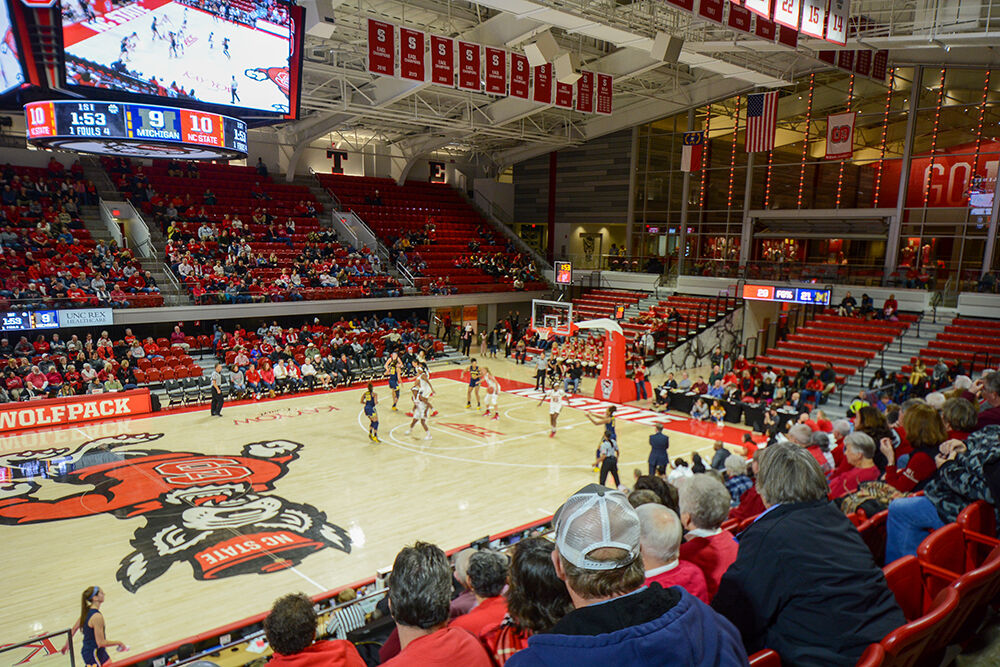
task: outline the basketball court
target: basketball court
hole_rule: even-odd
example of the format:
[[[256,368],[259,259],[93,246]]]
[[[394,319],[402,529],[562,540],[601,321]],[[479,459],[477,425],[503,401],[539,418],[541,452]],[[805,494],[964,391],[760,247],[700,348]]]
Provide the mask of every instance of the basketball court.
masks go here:
[[[134,654],[264,611],[276,597],[295,590],[316,594],[369,577],[390,563],[401,546],[421,538],[451,549],[487,535],[545,518],[573,491],[597,478],[591,467],[602,428],[592,425],[584,412],[603,413],[608,403],[592,398],[593,379],[563,408],[556,437],[548,438],[548,408],[525,380],[532,369],[501,360],[486,360],[502,384],[497,421],[465,407],[465,370],[435,372],[433,406],[440,413],[429,421],[432,439],[426,442],[420,426],[408,437],[409,383],[404,384],[399,412],[392,412],[388,386],[378,386],[381,444],[370,442],[360,400],[364,387],[226,406],[222,418],[211,417],[206,409],[11,436],[1,441],[6,487],[0,503],[0,537],[9,553],[21,554],[25,577],[12,574],[7,583],[8,611],[0,625],[2,636],[18,637],[68,627],[77,612],[76,603],[83,588],[97,584],[106,589],[109,636],[126,642]],[[738,444],[743,430],[691,424],[688,418],[621,406],[617,422],[623,483],[630,486],[634,467],[645,471],[651,425],[662,421],[671,437],[671,456],[709,452],[716,437]]]

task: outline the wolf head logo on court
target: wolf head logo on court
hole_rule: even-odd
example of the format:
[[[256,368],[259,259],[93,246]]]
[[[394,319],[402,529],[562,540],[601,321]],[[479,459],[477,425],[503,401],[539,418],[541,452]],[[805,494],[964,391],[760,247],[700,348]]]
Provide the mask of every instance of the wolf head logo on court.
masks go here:
[[[265,574],[295,566],[310,554],[329,547],[350,554],[351,541],[345,529],[327,522],[326,514],[313,506],[272,495],[275,481],[285,475],[303,445],[287,440],[270,440],[247,443],[238,454],[205,454],[152,449],[149,445],[164,434],[139,432],[90,440],[74,450],[62,447],[0,456],[0,524],[23,525],[108,514],[122,520],[145,519],[145,524],[136,529],[130,542],[133,551],[121,559],[117,580],[131,593],[162,575],[176,562],[187,560],[199,581],[245,574]],[[56,498],[58,490],[69,485],[85,488]]]

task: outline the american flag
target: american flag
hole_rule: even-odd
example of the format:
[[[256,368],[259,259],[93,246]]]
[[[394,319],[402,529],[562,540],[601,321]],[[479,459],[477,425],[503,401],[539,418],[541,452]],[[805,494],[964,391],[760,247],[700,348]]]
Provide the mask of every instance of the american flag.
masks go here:
[[[745,142],[746,152],[768,151],[774,149],[776,127],[778,91],[751,94],[747,97],[747,120]]]

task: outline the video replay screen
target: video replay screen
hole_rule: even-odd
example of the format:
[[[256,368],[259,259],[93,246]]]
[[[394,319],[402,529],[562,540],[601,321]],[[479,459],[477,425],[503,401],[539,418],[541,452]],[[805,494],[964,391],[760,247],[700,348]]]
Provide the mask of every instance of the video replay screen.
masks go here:
[[[4,0],[0,0],[0,35],[2,39],[0,43],[0,96],[22,85],[25,80],[23,68],[19,56],[8,5]]]
[[[89,87],[266,112],[272,114],[289,114],[295,107],[291,89],[293,57],[295,51],[296,27],[288,4],[274,0],[149,0],[127,1],[97,0],[62,0],[61,7],[67,85]]]

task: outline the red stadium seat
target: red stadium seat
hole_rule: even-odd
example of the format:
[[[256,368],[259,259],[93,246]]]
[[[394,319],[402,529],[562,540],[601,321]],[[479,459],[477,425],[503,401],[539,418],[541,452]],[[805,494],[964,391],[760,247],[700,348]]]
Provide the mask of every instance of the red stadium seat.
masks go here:
[[[937,633],[945,627],[950,617],[954,616],[961,600],[959,594],[954,588],[946,588],[939,593],[930,609],[924,614],[891,632],[879,642],[886,653],[881,665],[896,667],[916,667],[927,657],[927,648],[938,639]]]
[[[992,542],[986,542],[972,538],[969,533],[991,538],[997,538],[995,513],[993,507],[981,499],[968,506],[959,513],[956,522],[963,530],[966,535],[967,563],[983,562],[991,548]]]
[[[146,375],[144,371],[139,369],[135,369],[134,372],[135,377],[138,384],[144,384],[148,381]]]
[[[885,658],[885,651],[881,645],[877,643],[869,646],[856,664],[856,667],[881,667]]]
[[[146,374],[146,381],[149,383],[156,383],[161,382],[161,375],[159,370],[155,368],[150,368]]]
[[[160,380],[164,381],[176,379],[176,375],[174,369],[170,367],[165,367],[160,370]]]
[[[749,663],[750,667],[782,667],[781,659],[778,653],[772,649],[765,649],[755,653],[749,657]]]
[[[886,524],[888,516],[888,510],[883,510],[867,520],[858,527],[859,533],[871,552],[876,563],[881,566],[885,560],[886,538]]]

